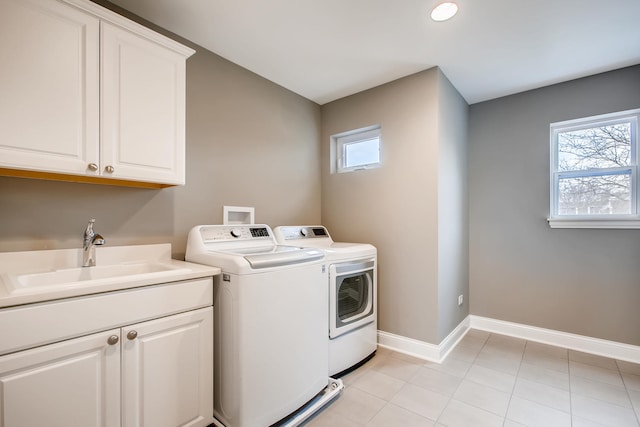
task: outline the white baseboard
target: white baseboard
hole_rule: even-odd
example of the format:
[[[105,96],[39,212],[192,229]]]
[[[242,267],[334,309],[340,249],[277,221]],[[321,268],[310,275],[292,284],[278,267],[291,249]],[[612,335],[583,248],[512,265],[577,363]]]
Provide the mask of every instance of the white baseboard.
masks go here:
[[[640,346],[638,346],[569,333],[499,320],[474,315],[470,315],[470,328],[482,330],[523,339],[566,348],[583,352],[635,363],[640,363]]]
[[[441,363],[463,337],[469,328],[469,317],[467,317],[438,345],[433,344],[394,334],[382,331],[378,331],[378,345],[398,352],[434,362]]]
[[[469,315],[438,345],[433,344],[378,330],[378,344],[382,347],[430,361],[441,363],[463,337],[469,329],[476,329],[556,346],[640,364],[640,346],[637,346],[547,329],[504,321],[473,315]]]

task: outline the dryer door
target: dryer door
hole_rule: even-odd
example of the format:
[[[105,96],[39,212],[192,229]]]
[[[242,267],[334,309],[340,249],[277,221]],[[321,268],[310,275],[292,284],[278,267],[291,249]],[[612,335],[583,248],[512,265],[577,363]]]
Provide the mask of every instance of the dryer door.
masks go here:
[[[375,260],[371,259],[330,265],[330,338],[334,338],[340,335],[374,321],[375,317]]]

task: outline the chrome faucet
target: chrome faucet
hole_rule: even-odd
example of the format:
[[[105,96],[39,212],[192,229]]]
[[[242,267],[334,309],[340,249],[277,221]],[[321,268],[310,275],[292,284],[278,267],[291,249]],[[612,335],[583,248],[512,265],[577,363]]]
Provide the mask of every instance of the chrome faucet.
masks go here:
[[[96,265],[95,254],[95,246],[105,245],[105,239],[101,235],[94,232],[93,227],[94,222],[95,224],[95,219],[91,218],[89,221],[84,233],[83,240],[83,260],[82,267],[91,267]]]

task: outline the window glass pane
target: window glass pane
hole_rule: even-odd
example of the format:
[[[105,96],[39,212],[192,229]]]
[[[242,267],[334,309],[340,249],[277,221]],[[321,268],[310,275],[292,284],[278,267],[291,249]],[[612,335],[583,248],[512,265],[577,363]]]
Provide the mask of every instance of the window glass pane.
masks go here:
[[[380,159],[379,146],[379,138],[377,137],[371,139],[344,144],[344,168],[349,168],[379,163]]]
[[[631,123],[627,122],[564,132],[558,133],[558,171],[567,171],[584,170],[598,168],[612,168],[629,166],[631,162]]]
[[[631,173],[600,176],[559,178],[558,215],[592,215],[625,214],[631,214]]]

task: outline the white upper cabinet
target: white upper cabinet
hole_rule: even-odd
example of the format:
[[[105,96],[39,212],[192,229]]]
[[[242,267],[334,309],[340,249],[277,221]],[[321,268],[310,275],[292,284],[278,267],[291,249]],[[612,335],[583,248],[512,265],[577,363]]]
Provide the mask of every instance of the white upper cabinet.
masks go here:
[[[154,42],[116,26],[103,22],[101,28],[102,52],[102,108],[101,157],[104,173],[109,173],[116,178],[184,184],[185,145],[184,140],[185,100],[185,61],[183,56]]]
[[[85,174],[89,163],[98,163],[99,122],[99,19],[60,2],[48,0],[1,0],[0,5],[0,104],[0,167],[30,169],[64,173]]]
[[[90,182],[156,186],[185,184],[185,97],[186,59],[195,51],[86,0],[1,0],[0,9],[0,94],[0,174]]]

